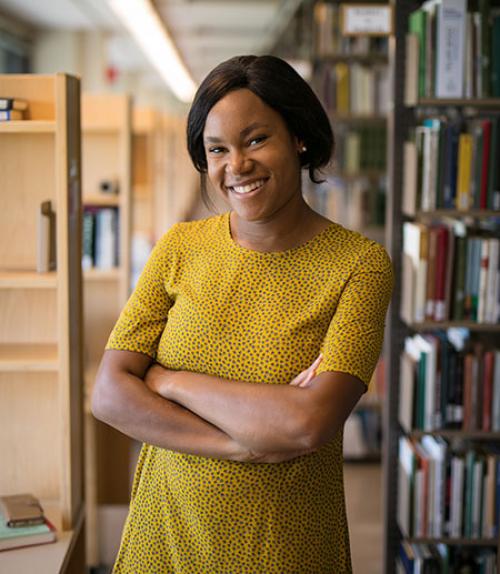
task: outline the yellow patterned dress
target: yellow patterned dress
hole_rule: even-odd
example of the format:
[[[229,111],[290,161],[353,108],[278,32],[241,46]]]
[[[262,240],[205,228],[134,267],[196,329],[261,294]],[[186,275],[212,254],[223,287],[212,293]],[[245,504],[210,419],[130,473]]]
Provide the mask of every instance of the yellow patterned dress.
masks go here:
[[[229,213],[200,221],[177,224],[158,242],[133,293],[110,336],[107,348],[145,353],[168,368],[211,374],[231,380],[284,385],[313,362],[321,350],[324,358],[319,370],[350,372],[368,384],[381,349],[385,314],[392,290],[393,276],[389,258],[381,246],[334,223],[303,245],[286,251],[261,253],[241,247],[231,238]],[[342,466],[342,432],[335,439],[311,455],[276,464],[241,463],[183,454],[144,444],[137,467],[130,508],[114,573],[147,574],[339,574],[351,571],[348,530],[345,511]]]

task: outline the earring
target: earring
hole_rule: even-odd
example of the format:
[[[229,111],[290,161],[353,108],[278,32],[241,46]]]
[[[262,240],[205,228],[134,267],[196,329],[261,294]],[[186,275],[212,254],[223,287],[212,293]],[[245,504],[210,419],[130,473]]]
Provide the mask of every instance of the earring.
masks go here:
[[[307,147],[304,145],[302,145],[300,149],[300,152],[303,153],[307,151]]]

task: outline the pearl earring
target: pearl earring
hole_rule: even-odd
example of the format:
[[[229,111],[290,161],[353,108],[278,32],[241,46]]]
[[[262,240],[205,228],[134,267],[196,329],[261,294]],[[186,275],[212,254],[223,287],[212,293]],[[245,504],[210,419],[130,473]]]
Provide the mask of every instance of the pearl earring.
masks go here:
[[[307,147],[304,145],[302,145],[300,149],[300,152],[303,153],[307,151]]]

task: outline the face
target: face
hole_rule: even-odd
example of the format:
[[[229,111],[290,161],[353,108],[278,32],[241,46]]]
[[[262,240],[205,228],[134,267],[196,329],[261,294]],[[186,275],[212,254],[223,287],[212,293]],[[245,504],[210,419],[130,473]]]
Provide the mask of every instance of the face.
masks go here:
[[[212,108],[207,117],[203,136],[208,168],[208,176],[214,188],[218,190],[238,217],[247,221],[265,221],[273,218],[294,198],[301,197],[299,151],[302,145],[289,131],[281,115],[266,104],[250,90],[240,89],[229,93]]]

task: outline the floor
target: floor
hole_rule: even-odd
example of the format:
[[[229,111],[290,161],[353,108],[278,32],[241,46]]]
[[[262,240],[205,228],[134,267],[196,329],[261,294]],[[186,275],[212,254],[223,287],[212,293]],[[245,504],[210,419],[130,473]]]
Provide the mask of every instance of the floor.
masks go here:
[[[383,523],[382,516],[382,480],[380,464],[370,464],[352,463],[344,465],[344,479],[351,545],[351,551],[354,574],[382,574]]]

